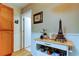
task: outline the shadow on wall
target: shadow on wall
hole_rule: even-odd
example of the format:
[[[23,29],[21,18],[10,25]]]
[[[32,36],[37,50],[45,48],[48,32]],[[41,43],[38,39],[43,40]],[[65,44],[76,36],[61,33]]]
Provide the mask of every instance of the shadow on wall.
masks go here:
[[[55,7],[53,11],[57,13],[61,13],[73,10],[78,10],[79,8],[79,4],[75,4],[71,3],[73,4],[62,4]]]

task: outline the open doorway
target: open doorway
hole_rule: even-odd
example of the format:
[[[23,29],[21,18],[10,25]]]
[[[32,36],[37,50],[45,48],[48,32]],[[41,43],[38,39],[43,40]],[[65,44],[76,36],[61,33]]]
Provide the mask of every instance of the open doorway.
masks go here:
[[[32,10],[27,10],[26,12],[22,14],[22,32],[21,37],[22,35],[21,46],[21,50],[23,48],[29,50],[27,51],[31,51],[31,18]]]

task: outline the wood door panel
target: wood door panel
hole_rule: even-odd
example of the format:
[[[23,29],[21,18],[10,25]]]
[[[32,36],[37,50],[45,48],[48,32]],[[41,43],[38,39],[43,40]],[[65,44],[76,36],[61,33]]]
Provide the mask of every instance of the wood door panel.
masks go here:
[[[0,30],[3,30],[7,29],[12,30],[13,28],[13,9],[1,4],[0,5]]]
[[[13,9],[2,4],[0,4],[1,5],[0,8],[0,12],[1,16],[8,19],[7,21],[12,21],[13,13]],[[12,19],[9,19],[10,18]]]
[[[6,20],[8,19],[4,20],[6,19],[1,17],[0,24],[0,30],[8,30],[6,29],[12,30],[13,29],[13,25],[12,24],[14,23]]]
[[[13,32],[11,31],[0,31],[0,57],[2,55],[6,55],[11,53],[13,49]]]

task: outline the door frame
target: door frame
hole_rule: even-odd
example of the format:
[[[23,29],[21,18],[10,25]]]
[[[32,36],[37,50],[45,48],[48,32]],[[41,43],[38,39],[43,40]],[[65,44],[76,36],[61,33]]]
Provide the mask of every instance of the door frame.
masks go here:
[[[24,13],[21,14],[20,27],[20,35],[21,33],[20,38],[21,38],[20,41],[20,49],[22,49],[26,48],[25,45],[25,22],[24,17]],[[30,10],[31,12],[31,19],[32,17],[32,10],[30,9],[26,11],[26,12]],[[31,26],[31,28],[32,28],[32,27]]]

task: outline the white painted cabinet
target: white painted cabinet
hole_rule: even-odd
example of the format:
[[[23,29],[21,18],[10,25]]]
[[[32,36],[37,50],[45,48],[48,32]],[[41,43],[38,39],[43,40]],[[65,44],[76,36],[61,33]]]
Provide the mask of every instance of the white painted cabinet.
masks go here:
[[[48,56],[48,54],[46,53],[40,52],[42,51],[37,50],[37,46],[35,45],[39,44],[50,47],[59,49],[67,52],[67,55],[65,56],[68,56],[68,51],[69,53],[68,46],[64,45],[58,44],[47,42],[35,40],[33,40],[32,43],[32,55],[35,56]],[[51,55],[50,54],[50,56],[51,56]]]

